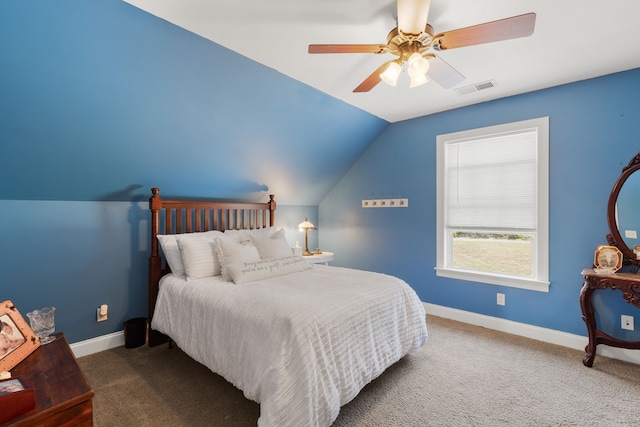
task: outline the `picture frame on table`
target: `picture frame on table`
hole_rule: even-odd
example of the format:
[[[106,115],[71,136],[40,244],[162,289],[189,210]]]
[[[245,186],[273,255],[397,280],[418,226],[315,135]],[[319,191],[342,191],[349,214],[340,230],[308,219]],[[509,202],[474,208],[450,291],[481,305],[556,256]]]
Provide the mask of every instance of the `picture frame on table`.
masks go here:
[[[5,300],[0,305],[0,372],[8,372],[28,356],[40,346],[40,341],[14,305],[10,300]]]
[[[614,273],[622,267],[623,255],[617,247],[613,246],[599,246],[594,253],[594,265],[596,272],[603,273]]]

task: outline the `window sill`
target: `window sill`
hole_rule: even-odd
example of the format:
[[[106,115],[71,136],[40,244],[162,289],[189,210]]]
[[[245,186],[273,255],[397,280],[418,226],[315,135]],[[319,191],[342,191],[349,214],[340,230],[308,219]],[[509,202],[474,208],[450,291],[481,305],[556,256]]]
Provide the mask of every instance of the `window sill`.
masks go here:
[[[543,292],[549,292],[549,287],[550,283],[547,281],[541,281],[533,279],[519,278],[511,276],[505,276],[493,274],[485,274],[447,268],[435,267],[436,275],[440,277],[445,277],[455,279],[478,282],[488,284],[498,285]]]

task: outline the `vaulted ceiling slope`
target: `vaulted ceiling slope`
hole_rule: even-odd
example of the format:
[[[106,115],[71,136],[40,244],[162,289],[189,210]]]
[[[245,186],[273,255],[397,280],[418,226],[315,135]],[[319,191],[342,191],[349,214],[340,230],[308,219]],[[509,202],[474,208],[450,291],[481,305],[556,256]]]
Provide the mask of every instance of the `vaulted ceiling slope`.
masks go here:
[[[0,70],[0,199],[85,201],[102,200],[147,200],[150,187],[159,186],[164,196],[186,196],[254,200],[267,200],[267,194],[275,193],[280,204],[316,206],[389,123],[383,120],[119,0],[92,2],[60,0],[53,2],[0,2],[0,56],[4,62]]]
[[[640,13],[640,2],[636,0],[613,0],[606,2],[591,0],[490,0],[431,0],[428,21],[438,33],[531,12],[536,13],[535,32],[529,37],[443,51],[437,54],[465,77],[464,81],[447,90],[432,82],[409,90],[407,75],[401,76],[397,88],[379,84],[368,93],[352,93],[353,89],[380,65],[391,59],[389,55],[353,54],[308,55],[308,44],[341,43],[385,44],[388,31],[396,26],[396,4],[394,0],[252,0],[244,1],[180,0],[124,0],[176,25],[180,26],[383,119],[394,122],[477,103],[640,67],[640,39],[637,35],[637,24]],[[478,86],[490,88],[477,91]]]

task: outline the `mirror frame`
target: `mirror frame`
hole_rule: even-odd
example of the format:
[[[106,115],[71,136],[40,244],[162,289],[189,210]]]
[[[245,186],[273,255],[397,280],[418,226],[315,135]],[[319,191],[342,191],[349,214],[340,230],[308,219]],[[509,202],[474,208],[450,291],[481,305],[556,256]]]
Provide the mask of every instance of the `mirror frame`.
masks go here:
[[[609,244],[617,247],[622,253],[624,257],[624,264],[629,264],[640,265],[640,260],[638,260],[632,249],[627,246],[620,233],[616,219],[616,206],[619,193],[623,185],[632,174],[640,169],[640,153],[637,153],[631,160],[627,166],[622,169],[622,174],[616,182],[610,195],[607,210],[607,218],[610,232],[607,236]]]

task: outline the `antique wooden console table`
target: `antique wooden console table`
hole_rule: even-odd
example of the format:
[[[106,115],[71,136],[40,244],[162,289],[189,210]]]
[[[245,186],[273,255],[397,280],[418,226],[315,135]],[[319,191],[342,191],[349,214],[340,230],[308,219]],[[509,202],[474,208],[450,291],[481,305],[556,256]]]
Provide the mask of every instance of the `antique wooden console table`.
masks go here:
[[[605,289],[620,290],[625,300],[640,309],[640,275],[631,273],[624,273],[602,274],[597,273],[592,269],[586,269],[581,273],[584,277],[584,284],[580,293],[580,302],[582,313],[582,317],[587,326],[589,343],[585,349],[586,354],[583,360],[583,364],[588,367],[592,367],[596,352],[596,348],[598,344],[603,344],[615,347],[634,349],[640,349],[640,341],[634,342],[621,340],[613,337],[597,329],[595,315],[591,300],[593,293],[596,289]]]

